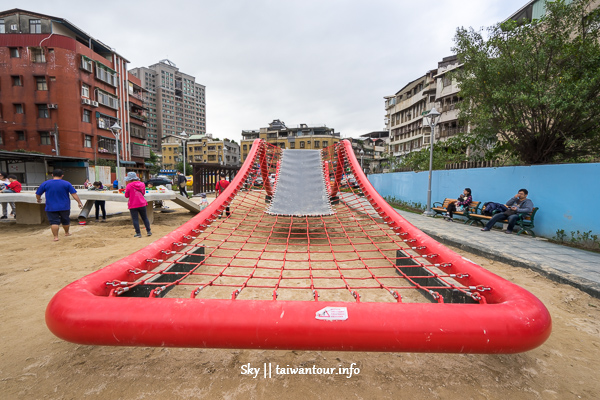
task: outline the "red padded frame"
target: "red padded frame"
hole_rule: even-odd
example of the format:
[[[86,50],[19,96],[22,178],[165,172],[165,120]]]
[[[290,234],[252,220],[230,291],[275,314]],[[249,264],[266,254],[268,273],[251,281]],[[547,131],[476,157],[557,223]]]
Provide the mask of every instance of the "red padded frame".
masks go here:
[[[449,272],[469,275],[456,280],[464,285],[475,287],[484,283],[493,290],[481,292],[480,304],[394,303],[303,302],[291,301],[148,298],[124,298],[110,295],[111,289],[107,282],[136,280],[131,271],[137,269],[152,269],[152,259],[165,259],[164,251],[177,250],[182,243],[189,243],[199,226],[210,224],[233,199],[248,177],[250,169],[258,160],[265,162],[266,142],[256,139],[240,171],[222,195],[201,213],[165,237],[118,261],[67,286],[54,296],[46,309],[46,321],[50,330],[61,339],[82,344],[105,345],[323,350],[482,353],[514,353],[530,350],[540,345],[550,336],[551,318],[545,306],[532,294],[476,265],[427,236],[396,213],[374,189],[363,173],[348,141],[341,141],[336,147],[337,157],[348,162],[360,187],[368,200],[392,229],[410,239],[419,253],[435,258],[436,263],[450,263]],[[324,321],[315,319],[315,313],[327,306],[348,308],[348,319],[344,321]],[[339,181],[335,181],[331,192],[337,192]]]

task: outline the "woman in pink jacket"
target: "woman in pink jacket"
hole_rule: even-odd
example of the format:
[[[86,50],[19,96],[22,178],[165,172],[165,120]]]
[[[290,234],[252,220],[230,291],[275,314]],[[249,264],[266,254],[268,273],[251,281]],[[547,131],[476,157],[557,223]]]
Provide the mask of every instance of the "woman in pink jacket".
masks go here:
[[[148,236],[152,235],[150,224],[149,220],[148,220],[146,207],[148,203],[144,197],[146,189],[144,183],[140,182],[139,178],[135,172],[129,172],[125,178],[126,186],[125,193],[125,197],[128,198],[128,206],[136,234],[133,236],[141,239],[141,236],[138,216],[140,215],[145,226]]]

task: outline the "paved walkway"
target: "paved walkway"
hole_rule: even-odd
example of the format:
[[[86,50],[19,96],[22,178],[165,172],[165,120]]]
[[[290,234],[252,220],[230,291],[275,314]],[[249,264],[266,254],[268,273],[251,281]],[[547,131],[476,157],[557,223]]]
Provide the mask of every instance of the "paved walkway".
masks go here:
[[[396,209],[399,214],[418,228],[441,243],[461,248],[470,252],[513,265],[532,269],[555,281],[569,284],[595,297],[600,299],[600,253],[596,253],[572,248],[556,244],[541,238],[533,238],[524,235],[518,236],[504,234],[504,231],[494,230],[487,232],[481,232],[480,227],[464,225],[457,217],[453,223],[445,221],[442,217],[433,218]]]

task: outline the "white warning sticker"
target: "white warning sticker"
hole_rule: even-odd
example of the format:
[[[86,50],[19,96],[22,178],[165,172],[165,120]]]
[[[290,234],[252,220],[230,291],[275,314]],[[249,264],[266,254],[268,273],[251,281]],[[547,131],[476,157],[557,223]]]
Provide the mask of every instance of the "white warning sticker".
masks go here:
[[[316,312],[315,318],[319,320],[335,321],[342,320],[347,320],[348,316],[347,307],[326,307]]]

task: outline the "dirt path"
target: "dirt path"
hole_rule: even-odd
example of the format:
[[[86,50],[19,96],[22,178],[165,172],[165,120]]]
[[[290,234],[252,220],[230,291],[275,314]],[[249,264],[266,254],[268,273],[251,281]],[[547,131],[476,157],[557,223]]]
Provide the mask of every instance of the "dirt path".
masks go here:
[[[71,344],[54,337],[47,329],[44,320],[45,307],[55,293],[69,283],[137,250],[169,232],[189,218],[190,214],[182,209],[170,214],[156,214],[152,238],[134,239],[129,218],[125,215],[110,218],[108,223],[72,227],[73,236],[53,243],[49,228],[0,224],[2,259],[0,267],[0,339],[0,397],[4,399],[154,399],[160,396],[171,399],[216,398],[312,398],[503,399],[600,399],[600,301],[570,287],[552,282],[531,271],[515,268],[460,251],[473,261],[534,293],[545,303],[553,317],[553,334],[543,346],[527,353],[514,355],[463,355],[399,353],[365,353],[191,349],[94,347]],[[358,368],[361,372],[350,377],[342,374],[323,375],[290,375],[276,374],[277,367]],[[242,367],[249,365],[262,370],[257,377],[242,374]],[[266,364],[272,366],[272,378],[264,378],[262,368]]]

